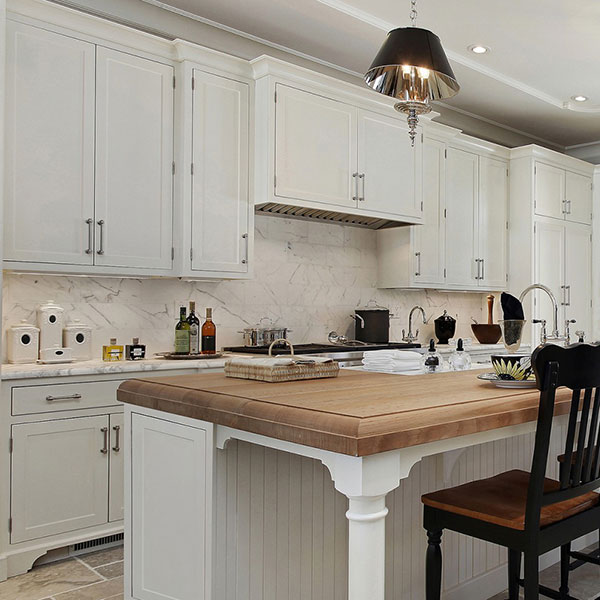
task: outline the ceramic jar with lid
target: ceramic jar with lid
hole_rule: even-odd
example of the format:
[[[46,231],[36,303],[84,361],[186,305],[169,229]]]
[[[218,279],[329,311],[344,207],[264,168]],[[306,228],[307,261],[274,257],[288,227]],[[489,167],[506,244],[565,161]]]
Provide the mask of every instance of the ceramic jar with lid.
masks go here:
[[[92,360],[92,328],[88,325],[82,323],[77,319],[73,319],[73,321],[66,325],[63,331],[63,347],[72,349],[72,358],[76,360]]]
[[[445,309],[441,316],[434,320],[435,332],[439,344],[448,344],[449,339],[454,336],[456,328],[456,320],[448,314]]]
[[[37,311],[37,320],[40,331],[40,350],[59,347],[62,347],[62,334],[64,319],[64,309],[56,304],[52,300],[40,306]]]
[[[20,324],[12,326],[7,333],[7,357],[9,363],[35,363],[38,357],[40,329],[22,319]]]

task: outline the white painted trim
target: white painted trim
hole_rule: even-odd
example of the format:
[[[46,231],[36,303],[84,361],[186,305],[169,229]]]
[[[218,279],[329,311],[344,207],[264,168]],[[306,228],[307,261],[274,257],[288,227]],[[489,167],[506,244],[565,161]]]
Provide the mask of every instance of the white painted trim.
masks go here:
[[[520,147],[511,149],[510,154],[511,160],[522,158],[529,158],[541,161],[554,166],[582,174],[591,178],[594,171],[594,165],[577,158],[546,148],[535,145],[527,145]]]
[[[565,150],[571,150],[575,149],[600,145],[600,139],[595,141],[585,143],[572,145],[568,146],[565,147]]]

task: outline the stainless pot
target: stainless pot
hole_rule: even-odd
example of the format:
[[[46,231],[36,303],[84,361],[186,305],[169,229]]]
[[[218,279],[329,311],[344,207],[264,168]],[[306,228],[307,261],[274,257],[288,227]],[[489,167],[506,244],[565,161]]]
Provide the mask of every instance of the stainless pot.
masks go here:
[[[256,326],[247,328],[240,332],[243,336],[244,345],[248,347],[253,347],[268,346],[276,340],[281,339],[286,339],[288,334],[291,330],[285,327],[277,327],[270,319],[264,318]]]

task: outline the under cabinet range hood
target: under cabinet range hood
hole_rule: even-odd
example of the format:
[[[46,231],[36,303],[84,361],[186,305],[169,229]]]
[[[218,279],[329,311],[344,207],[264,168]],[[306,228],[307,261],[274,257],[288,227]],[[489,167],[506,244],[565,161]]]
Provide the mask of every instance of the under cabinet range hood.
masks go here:
[[[322,209],[310,208],[287,204],[273,203],[272,202],[255,206],[255,213],[264,215],[277,216],[307,220],[342,224],[378,230],[405,226],[413,224],[405,221],[398,221],[391,218],[384,218],[369,216],[364,216]]]

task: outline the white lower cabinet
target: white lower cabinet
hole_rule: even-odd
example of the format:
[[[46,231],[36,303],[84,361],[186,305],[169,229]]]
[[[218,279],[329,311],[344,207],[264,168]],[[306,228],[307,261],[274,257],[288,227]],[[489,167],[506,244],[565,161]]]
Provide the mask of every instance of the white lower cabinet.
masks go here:
[[[121,521],[124,517],[124,454],[123,447],[125,442],[124,437],[127,433],[124,426],[124,417],[122,413],[110,415],[109,425],[110,431],[110,437],[109,454],[110,458],[109,471],[109,495],[108,518],[108,522]]]
[[[11,515],[12,521],[11,543],[16,543],[101,524],[107,521],[109,457],[107,450],[109,417],[104,415],[19,424],[12,427],[13,450],[12,455]]]
[[[127,494],[131,493],[129,504],[131,512],[127,519],[130,527],[131,558],[126,560],[131,566],[131,591],[133,598],[140,600],[210,600],[210,550],[211,531],[213,424],[195,421],[193,426],[135,413],[131,415],[131,471]]]

